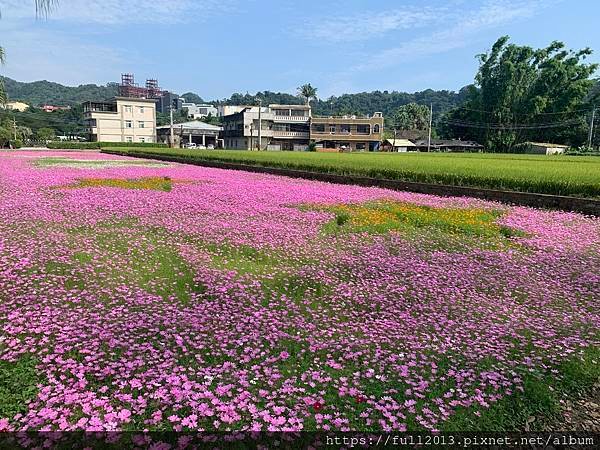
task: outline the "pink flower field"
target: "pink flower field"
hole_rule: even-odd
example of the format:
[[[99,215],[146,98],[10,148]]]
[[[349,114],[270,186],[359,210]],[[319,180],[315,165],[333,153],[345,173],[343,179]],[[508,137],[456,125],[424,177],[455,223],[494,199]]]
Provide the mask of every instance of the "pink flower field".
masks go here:
[[[563,399],[599,375],[600,220],[573,213],[537,210],[463,198],[448,198],[118,157],[96,153],[12,151],[0,155],[0,387],[0,430],[125,430],[228,431],[369,430],[386,431],[514,428],[540,408],[555,414]]]

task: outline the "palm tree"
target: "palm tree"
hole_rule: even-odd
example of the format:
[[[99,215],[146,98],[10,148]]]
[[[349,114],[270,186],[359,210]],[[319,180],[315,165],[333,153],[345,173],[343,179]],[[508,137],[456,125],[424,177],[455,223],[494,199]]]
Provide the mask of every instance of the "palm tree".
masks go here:
[[[35,8],[37,17],[46,16],[58,2],[58,0],[35,0]],[[4,84],[2,79],[0,79],[0,105],[5,104],[7,100],[6,92],[4,88]],[[4,48],[0,46],[0,65],[5,64],[5,53]]]
[[[310,104],[310,100],[312,99],[316,99],[317,97],[317,88],[313,87],[310,83],[308,83],[298,87],[298,95],[302,97],[306,98],[306,105],[309,106]]]

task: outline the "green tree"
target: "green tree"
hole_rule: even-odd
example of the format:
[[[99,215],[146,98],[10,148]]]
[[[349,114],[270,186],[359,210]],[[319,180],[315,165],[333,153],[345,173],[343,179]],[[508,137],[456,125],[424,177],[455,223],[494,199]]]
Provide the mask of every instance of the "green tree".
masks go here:
[[[479,140],[491,151],[510,151],[516,144],[529,140],[540,140],[580,146],[585,140],[587,127],[585,117],[581,110],[590,107],[586,100],[595,82],[590,78],[597,68],[597,64],[588,64],[583,61],[593,52],[588,48],[577,51],[567,50],[562,42],[552,42],[548,47],[540,49],[509,44],[509,36],[504,36],[497,40],[489,52],[479,56],[480,66],[475,79],[475,85],[468,88],[466,103],[444,118],[452,135]]]
[[[316,99],[317,95],[317,88],[313,87],[310,83],[308,83],[298,87],[298,95],[306,99],[306,106],[310,105],[310,100],[312,99]]]
[[[54,139],[56,135],[54,129],[48,127],[44,127],[37,130],[36,135],[37,139],[41,141],[49,141]]]
[[[410,103],[405,105],[404,105],[397,109],[391,120],[394,128],[405,130],[427,130],[429,126],[430,112],[429,107],[415,103]]]
[[[6,147],[10,144],[9,143],[13,136],[12,131],[9,127],[4,124],[0,124],[0,148]]]

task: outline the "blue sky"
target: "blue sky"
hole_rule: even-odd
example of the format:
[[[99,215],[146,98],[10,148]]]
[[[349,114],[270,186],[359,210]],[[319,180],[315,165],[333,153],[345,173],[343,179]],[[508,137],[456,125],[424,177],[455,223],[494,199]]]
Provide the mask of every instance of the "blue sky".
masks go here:
[[[7,61],[0,73],[22,81],[45,79],[71,85],[117,81],[122,72],[133,72],[139,82],[152,77],[158,78],[162,87],[177,92],[195,91],[205,99],[225,98],[234,92],[279,91],[294,93],[298,85],[308,81],[319,88],[319,97],[374,90],[416,91],[429,88],[456,90],[472,81],[477,68],[476,54],[486,51],[499,36],[509,34],[514,42],[538,47],[561,39],[570,48],[578,49],[589,46],[597,52],[589,61],[600,62],[600,0],[461,0],[429,1],[373,0],[242,0],[141,0],[137,1],[101,0],[62,0],[47,19],[36,20],[33,0],[0,0],[0,45],[5,46]]]

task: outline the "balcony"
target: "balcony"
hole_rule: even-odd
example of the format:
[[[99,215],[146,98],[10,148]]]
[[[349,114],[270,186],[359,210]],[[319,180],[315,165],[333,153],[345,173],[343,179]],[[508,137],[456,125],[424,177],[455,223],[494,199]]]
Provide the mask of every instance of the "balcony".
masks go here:
[[[309,121],[309,117],[307,116],[303,116],[283,115],[275,115],[273,120],[276,122],[284,122],[301,123],[305,123]]]
[[[290,138],[309,139],[309,132],[305,131],[284,131],[274,130],[273,133],[273,137],[280,138]]]

